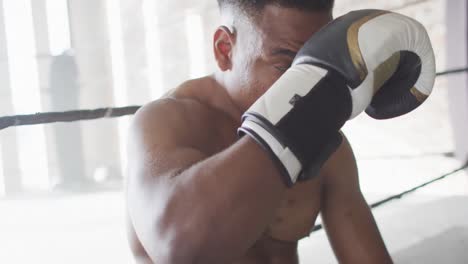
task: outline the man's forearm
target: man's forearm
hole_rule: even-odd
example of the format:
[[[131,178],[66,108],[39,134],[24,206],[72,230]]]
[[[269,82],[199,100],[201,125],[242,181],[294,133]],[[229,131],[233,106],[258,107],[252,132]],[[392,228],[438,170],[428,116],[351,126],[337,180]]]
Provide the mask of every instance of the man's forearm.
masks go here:
[[[166,175],[172,179],[163,181],[165,186],[158,186],[159,190],[171,190],[162,207],[154,207],[156,211],[164,208],[162,212],[152,215],[160,215],[155,219],[157,237],[169,238],[161,241],[170,241],[169,247],[177,248],[172,257],[171,263],[179,263],[174,258],[181,258],[180,263],[196,256],[197,260],[203,263],[222,263],[242,255],[260,236],[268,224],[281,200],[286,188],[277,169],[264,150],[249,137],[245,137],[224,151],[200,162],[174,175]],[[150,247],[161,247],[154,239],[153,243],[146,242],[145,248]],[[148,249],[150,255],[158,249]]]
[[[225,151],[193,166],[176,178],[177,193],[174,197],[174,205],[179,207],[181,213],[190,211],[190,217],[195,226],[202,227],[204,237],[201,250],[211,255],[207,260],[217,262],[241,255],[246,250],[257,240],[268,224],[280,202],[286,188],[277,169],[264,150],[251,139],[246,137]],[[193,202],[200,203],[192,207]]]

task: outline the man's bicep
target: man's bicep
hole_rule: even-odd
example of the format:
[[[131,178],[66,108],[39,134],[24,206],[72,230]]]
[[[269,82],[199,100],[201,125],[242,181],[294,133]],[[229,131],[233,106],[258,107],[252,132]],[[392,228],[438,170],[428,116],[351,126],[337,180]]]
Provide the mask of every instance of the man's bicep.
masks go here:
[[[338,150],[324,167],[323,175],[324,179],[322,202],[322,214],[323,222],[334,251],[340,263],[390,263],[391,261],[375,222],[371,211],[360,190],[356,162],[349,142],[345,139]]]

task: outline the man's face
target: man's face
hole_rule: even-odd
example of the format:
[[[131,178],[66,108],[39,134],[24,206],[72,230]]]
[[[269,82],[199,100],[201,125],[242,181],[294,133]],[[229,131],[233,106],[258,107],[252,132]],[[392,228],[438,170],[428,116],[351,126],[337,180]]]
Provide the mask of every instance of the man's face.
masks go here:
[[[295,55],[305,42],[317,31],[329,22],[332,18],[331,12],[306,12],[291,8],[286,8],[270,5],[265,7],[264,11],[253,21],[249,21],[241,24],[237,29],[233,46],[232,44],[231,64],[230,71],[224,71],[226,83],[234,100],[242,112],[247,110],[290,66]]]

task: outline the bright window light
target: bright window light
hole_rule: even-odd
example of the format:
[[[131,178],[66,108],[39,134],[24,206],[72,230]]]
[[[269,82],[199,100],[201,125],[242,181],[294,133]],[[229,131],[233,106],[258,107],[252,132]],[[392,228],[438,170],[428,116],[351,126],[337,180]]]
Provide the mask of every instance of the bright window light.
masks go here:
[[[123,105],[127,104],[126,81],[126,69],[124,61],[124,50],[123,41],[122,30],[120,3],[119,1],[111,0],[107,0],[107,8],[108,26],[110,34],[110,47],[112,68],[114,91],[114,98],[117,105]]]
[[[29,0],[4,0],[4,11],[7,46],[8,51],[11,87],[13,104],[16,114],[27,113],[33,113],[41,111],[36,55],[34,34],[31,8]],[[45,143],[45,135],[43,126],[34,126],[36,127],[18,128],[18,137],[20,168],[24,187],[36,189],[44,189],[49,187],[47,153]]]
[[[47,0],[46,3],[47,16],[48,30],[50,46],[50,51],[52,55],[59,55],[70,48],[71,46],[69,26],[69,20],[68,7],[67,0]]]
[[[163,85],[164,83],[162,74],[160,48],[160,37],[159,26],[157,23],[156,14],[157,8],[154,0],[144,0],[142,5],[142,9],[144,20],[146,43],[148,69],[147,70],[152,99],[160,98],[165,92]]]
[[[186,24],[186,32],[188,44],[189,51],[190,67],[190,78],[197,78],[201,77],[206,74],[206,70],[204,48],[204,32],[203,27],[202,18],[200,14],[189,11],[187,11],[185,20]]]
[[[5,177],[4,172],[2,150],[2,146],[0,142],[0,197],[5,195],[5,183],[4,181]]]
[[[124,51],[122,31],[121,12],[120,2],[113,0],[106,0],[107,8],[108,26],[110,34],[110,46],[114,94],[114,100],[118,106],[123,106],[128,104],[127,95],[126,70],[124,56]],[[129,118],[119,118],[118,123],[119,142],[120,150],[120,156],[122,167],[122,175],[126,175],[127,160],[126,155],[127,150],[126,146],[127,132],[129,124]],[[99,173],[94,175],[102,178]],[[95,178],[98,182],[100,180]]]

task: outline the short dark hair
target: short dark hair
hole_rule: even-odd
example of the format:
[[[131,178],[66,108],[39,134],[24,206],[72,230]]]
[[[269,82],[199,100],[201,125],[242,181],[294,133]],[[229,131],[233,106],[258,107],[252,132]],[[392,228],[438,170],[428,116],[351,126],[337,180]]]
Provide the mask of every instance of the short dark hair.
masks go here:
[[[261,12],[265,6],[272,4],[287,8],[296,8],[308,11],[329,11],[333,8],[334,4],[334,0],[217,0],[219,6],[221,10],[229,6],[238,8],[240,10],[250,14]]]

